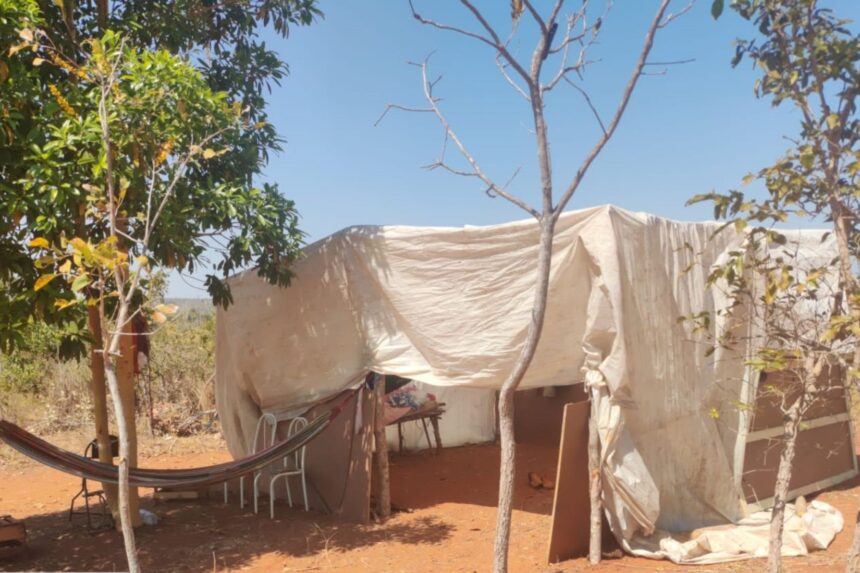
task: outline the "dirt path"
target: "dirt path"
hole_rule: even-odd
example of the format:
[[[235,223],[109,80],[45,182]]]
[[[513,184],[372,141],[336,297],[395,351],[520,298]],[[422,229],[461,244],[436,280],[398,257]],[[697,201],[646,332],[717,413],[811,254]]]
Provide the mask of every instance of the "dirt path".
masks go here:
[[[411,508],[411,512],[398,513],[385,524],[358,525],[339,523],[328,516],[278,507],[277,519],[238,508],[236,500],[224,506],[216,487],[212,500],[155,504],[148,493],[142,505],[160,516],[159,526],[139,528],[138,541],[144,571],[241,571],[456,572],[487,572],[493,540],[498,452],[492,445],[445,449],[440,460],[426,453],[392,458],[392,497],[395,504]],[[123,570],[124,562],[121,537],[113,531],[88,532],[82,525],[68,523],[68,502],[79,488],[81,480],[22,460],[4,450],[0,460],[0,513],[26,519],[30,536],[29,551],[0,551],[0,570]],[[583,559],[550,566],[544,563],[552,500],[552,492],[531,490],[523,479],[518,480],[512,534],[511,571],[522,572],[592,570]],[[788,561],[789,572],[843,571],[860,485],[854,482],[819,496],[842,511],[848,525],[827,551]],[[144,466],[168,468],[208,465],[229,459],[219,438],[209,437],[147,444],[144,456]],[[678,567],[666,562],[625,557],[604,562],[597,570],[612,573],[639,571],[763,571],[764,561],[749,561],[712,567]],[[520,459],[521,465],[535,471],[552,473],[552,456],[540,451],[527,451]]]

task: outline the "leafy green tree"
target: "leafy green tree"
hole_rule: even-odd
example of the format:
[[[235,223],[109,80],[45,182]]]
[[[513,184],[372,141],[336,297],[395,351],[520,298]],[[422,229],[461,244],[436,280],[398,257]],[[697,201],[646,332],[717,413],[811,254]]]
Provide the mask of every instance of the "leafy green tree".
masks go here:
[[[88,56],[80,43],[109,29],[122,34],[128,45],[143,49],[161,49],[184,57],[193,63],[212,90],[225,92],[231,102],[237,102],[258,128],[244,135],[233,150],[208,164],[205,170],[190,170],[177,194],[191,195],[222,180],[244,177],[249,186],[264,167],[270,153],[279,149],[280,139],[267,120],[264,93],[287,74],[287,65],[259,37],[260,27],[269,26],[285,37],[291,25],[309,24],[319,13],[313,0],[247,0],[225,3],[191,0],[184,2],[129,0],[86,2],[38,2],[34,0],[0,0],[0,38],[5,56],[0,69],[0,104],[4,110],[0,119],[0,174],[0,255],[14,267],[15,280],[4,278],[3,303],[17,306],[6,317],[28,316],[40,305],[32,298],[10,300],[29,291],[35,272],[32,258],[22,245],[21,235],[38,223],[40,232],[72,233],[79,220],[84,191],[79,184],[88,176],[89,166],[78,164],[73,156],[65,158],[64,172],[74,178],[34,195],[22,176],[27,167],[25,159],[34,145],[43,145],[48,137],[51,116],[65,113],[57,94],[71,102],[76,96],[78,79],[68,66],[80,63]],[[255,224],[254,208],[237,204],[227,217],[233,227],[222,232],[223,247],[213,257],[211,231],[225,221],[223,212],[208,210],[208,197],[197,193],[197,203],[189,206],[189,212],[201,216],[173,217],[164,223],[164,231],[153,248],[158,258],[177,270],[191,272],[207,269],[205,285],[216,304],[228,304],[231,298],[224,278],[241,265],[257,264],[270,280],[283,284],[287,277],[276,256],[289,247],[298,231],[292,204],[282,200],[275,185],[266,184],[258,190],[259,199],[283,208],[285,233],[271,232]],[[28,38],[18,36],[22,30],[35,30],[36,23],[44,41],[65,57],[58,62],[31,50]],[[0,330],[0,340],[14,341],[14,328]],[[32,66],[45,61],[60,65]],[[248,231],[234,233],[240,225]]]
[[[96,433],[106,462],[110,463],[104,378],[110,367],[101,346],[117,330],[129,327],[117,314],[123,286],[137,288],[145,279],[131,270],[119,280],[111,267],[102,276],[75,274],[77,282],[53,279],[69,276],[70,269],[57,267],[57,253],[44,250],[78,245],[86,263],[84,244],[100,257],[146,257],[148,267],[206,274],[205,285],[214,302],[225,306],[232,302],[226,278],[238,269],[251,266],[272,283],[284,286],[290,281],[288,264],[298,253],[302,238],[294,206],[274,185],[253,185],[279,140],[272,126],[266,122],[264,90],[286,74],[286,65],[257,36],[266,24],[285,36],[291,24],[309,24],[318,13],[313,0],[271,0],[212,3],[205,0],[143,2],[0,0],[0,187],[0,342],[6,350],[20,342],[19,328],[30,321],[71,322],[89,331]],[[95,102],[109,102],[101,92],[106,79],[104,44],[95,40],[106,34],[122,38],[122,75],[110,80],[112,116],[103,118]],[[160,210],[149,211],[158,190],[171,198]],[[133,387],[129,369],[118,368],[123,388]],[[136,460],[133,422],[126,428],[131,444],[131,464]],[[224,125],[226,109],[241,120],[241,127]],[[129,299],[135,313],[141,297],[135,291]],[[126,410],[132,413],[131,390],[124,393]],[[116,201],[105,211],[111,185]],[[82,306],[78,300],[102,301]],[[159,224],[145,225],[150,216]],[[178,161],[176,149],[187,155]],[[161,184],[170,179],[169,192]],[[127,345],[120,354],[131,355]]]
[[[61,225],[33,224],[28,245],[37,255],[41,274],[34,284],[35,292],[61,286],[70,296],[55,295],[55,306],[62,311],[80,306],[98,309],[101,325],[104,369],[116,416],[120,440],[119,479],[119,510],[130,570],[138,570],[127,481],[130,456],[129,408],[122,398],[119,380],[122,338],[135,314],[146,312],[157,324],[175,310],[164,304],[147,309],[140,296],[147,277],[170,263],[158,248],[170,241],[195,240],[186,223],[190,218],[198,229],[213,230],[214,236],[232,232],[237,221],[238,241],[256,240],[266,259],[258,271],[285,285],[290,276],[285,264],[297,253],[300,235],[285,224],[292,207],[284,198],[250,186],[241,172],[222,178],[209,177],[206,189],[187,185],[209,166],[242,149],[242,141],[258,126],[250,122],[239,102],[230,102],[226,93],[212,91],[201,74],[167,51],[140,50],[127,45],[119,35],[109,31],[101,38],[83,42],[89,58],[77,66],[50,43],[36,45],[36,53],[46,56],[39,65],[56,65],[76,75],[75,89],[64,94],[51,90],[59,110],[46,127],[47,138],[42,145],[33,145],[25,158],[24,188],[34,194],[55,192],[58,198],[67,184],[80,189],[83,207],[76,234],[61,228],[59,237],[52,232]],[[80,173],[79,165],[87,165],[88,173]]]
[[[848,28],[848,21],[819,6],[816,0],[732,0],[731,9],[757,27],[757,38],[737,41],[733,66],[748,58],[761,73],[754,86],[755,96],[769,99],[774,106],[790,105],[800,112],[800,129],[785,154],[775,163],[745,177],[744,183],[760,182],[763,194],[733,190],[726,193],[711,193],[693,198],[691,202],[708,200],[714,203],[715,218],[725,219],[747,233],[747,252],[737,252],[727,265],[717,270],[711,279],[724,281],[740,301],[744,296],[765,309],[764,336],[767,347],[755,358],[755,366],[769,368],[795,363],[801,391],[785,402],[785,432],[772,520],[769,570],[780,572],[783,518],[797,431],[804,412],[820,391],[817,378],[829,359],[841,357],[840,351],[848,347],[854,358],[843,365],[856,388],[860,361],[860,295],[856,273],[860,243],[857,230],[860,223],[860,122],[855,104],[860,90],[860,38]],[[774,243],[785,244],[787,238],[774,227],[778,224],[801,219],[830,222],[839,257],[816,269],[799,270],[791,257],[765,255]],[[797,306],[816,302],[829,310],[815,316],[813,323],[797,323]],[[836,276],[837,288],[827,293],[821,284],[821,276]],[[724,0],[713,0],[711,8],[715,19],[723,13]],[[856,571],[860,538],[855,537],[853,565]]]

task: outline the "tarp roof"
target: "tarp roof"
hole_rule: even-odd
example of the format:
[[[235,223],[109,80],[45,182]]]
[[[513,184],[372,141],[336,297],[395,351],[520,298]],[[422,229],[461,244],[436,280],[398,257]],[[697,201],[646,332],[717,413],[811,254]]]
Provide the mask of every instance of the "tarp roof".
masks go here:
[[[725,303],[719,292],[705,285],[711,265],[742,240],[731,227],[714,236],[715,223],[684,223],[607,206],[563,213],[556,227],[547,318],[537,354],[520,388],[581,382],[587,355],[606,383],[604,442],[613,490],[606,493],[613,529],[624,538],[655,527],[678,531],[742,517],[744,511],[736,465],[744,421],[736,405],[746,381],[745,348],[705,355],[702,336],[677,319],[694,312],[711,311]],[[277,289],[249,271],[230,280],[235,303],[217,316],[217,398],[225,437],[234,455],[243,454],[261,410],[285,409],[336,393],[371,370],[416,379],[430,384],[498,388],[516,360],[532,311],[539,231],[534,219],[484,227],[446,228],[393,226],[348,228],[309,246],[294,267],[296,277],[291,288]],[[821,250],[819,231],[802,239]],[[712,328],[727,328],[717,320]]]

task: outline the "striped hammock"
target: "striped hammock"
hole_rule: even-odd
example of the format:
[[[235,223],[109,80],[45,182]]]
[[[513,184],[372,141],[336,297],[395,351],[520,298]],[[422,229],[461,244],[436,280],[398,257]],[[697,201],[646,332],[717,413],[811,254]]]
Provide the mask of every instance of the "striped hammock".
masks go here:
[[[342,410],[345,404],[354,393],[350,392],[348,396],[326,412],[316,417],[304,428],[287,439],[253,455],[226,463],[191,469],[155,469],[129,468],[129,483],[130,487],[185,489],[191,489],[220,483],[249,474],[266,466],[301,448],[324,431]],[[5,420],[0,420],[0,439],[19,452],[52,468],[83,478],[106,483],[118,483],[118,466],[102,463],[57,447]]]

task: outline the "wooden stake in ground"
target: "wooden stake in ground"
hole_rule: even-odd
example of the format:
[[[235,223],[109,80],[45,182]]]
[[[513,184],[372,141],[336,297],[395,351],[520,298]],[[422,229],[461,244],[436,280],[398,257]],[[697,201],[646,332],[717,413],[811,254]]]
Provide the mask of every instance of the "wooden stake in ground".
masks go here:
[[[117,377],[124,415],[125,431],[129,441],[127,457],[129,468],[137,467],[138,461],[135,397],[134,349],[132,324],[129,320],[125,325],[120,340],[120,354],[117,358]],[[128,493],[130,515],[133,527],[139,527],[142,523],[139,507],[140,503],[138,489],[131,487]]]
[[[457,134],[440,108],[441,99],[434,94],[440,78],[432,79],[428,76],[428,61],[412,64],[420,69],[425,106],[417,107],[389,104],[376,124],[392,109],[432,114],[443,127],[443,141],[439,158],[427,167],[474,179],[489,197],[502,197],[535,218],[536,259],[532,307],[521,349],[501,387],[498,404],[501,451],[499,498],[493,569],[497,573],[506,573],[515,475],[514,394],[525,375],[537,349],[546,312],[555,225],[594,161],[615,132],[645,67],[652,64],[647,61],[658,29],[662,28],[691,8],[691,3],[674,14],[666,12],[671,0],[662,0],[649,27],[637,62],[611,118],[606,124],[579,80],[590,61],[586,54],[598,37],[605,12],[595,19],[588,11],[589,0],[578,2],[566,19],[561,14],[565,0],[556,0],[546,16],[542,15],[530,0],[514,2],[512,33],[499,33],[480,9],[470,0],[460,0],[460,4],[473,18],[476,31],[438,22],[421,15],[409,0],[413,17],[422,24],[469,38],[489,48],[505,81],[527,102],[532,117],[539,178],[533,187],[541,190],[540,209],[533,207],[508,190],[519,171],[517,167],[507,183],[501,185],[484,170]],[[601,136],[580,163],[574,176],[555,203],[548,129],[544,114],[546,94],[562,83],[571,86],[585,101],[600,128]],[[520,19],[532,20],[536,27],[537,41],[529,62],[521,62],[509,49],[515,34],[526,25]],[[462,157],[463,165],[453,165],[445,159],[447,149],[456,149]],[[544,78],[545,65],[556,68]]]
[[[590,484],[590,529],[589,560],[592,565],[596,565],[600,563],[602,555],[602,507],[601,490],[602,486],[601,471],[601,457],[597,418],[597,404],[593,397],[589,419],[588,453]]]
[[[381,518],[387,518],[391,513],[390,486],[389,465],[387,441],[385,433],[384,406],[385,398],[385,376],[377,376],[374,389],[375,399],[374,431],[375,447],[374,457],[377,478],[376,482],[377,515]]]
[[[90,358],[91,384],[93,403],[93,412],[99,461],[106,464],[113,464],[112,446],[110,438],[107,404],[107,389],[106,385],[102,343],[103,337],[100,312],[96,306],[89,306],[87,310],[88,326],[92,338]],[[118,510],[118,493],[116,484],[103,483],[102,486],[113,518],[118,523],[119,519]]]

